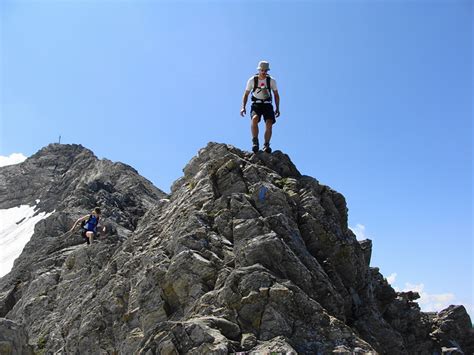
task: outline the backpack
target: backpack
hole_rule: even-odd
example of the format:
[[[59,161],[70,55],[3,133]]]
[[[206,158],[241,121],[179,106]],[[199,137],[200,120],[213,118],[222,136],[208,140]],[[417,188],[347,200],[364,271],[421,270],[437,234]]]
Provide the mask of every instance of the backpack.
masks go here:
[[[258,75],[257,73],[254,77],[254,86],[252,92],[252,96],[251,98],[252,102],[256,102],[258,101],[263,102],[267,102],[271,103],[272,101],[271,83],[271,79],[270,75],[267,75],[266,78],[266,87],[268,90],[270,96],[264,100],[256,98],[253,94],[257,89],[258,87]]]

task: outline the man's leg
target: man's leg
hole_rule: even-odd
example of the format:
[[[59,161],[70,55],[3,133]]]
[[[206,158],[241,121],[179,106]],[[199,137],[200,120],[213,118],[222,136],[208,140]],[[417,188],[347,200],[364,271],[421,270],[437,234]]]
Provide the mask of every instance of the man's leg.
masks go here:
[[[87,231],[86,230],[82,230],[81,233],[82,238],[84,239],[87,244],[91,244],[90,243],[89,239],[87,235]]]
[[[265,144],[270,144],[270,141],[272,136],[272,132],[273,120],[269,119],[268,118],[265,122],[266,128],[264,136],[265,142]]]
[[[267,153],[271,153],[273,151],[270,147],[270,142],[272,135],[272,127],[275,122],[275,116],[272,105],[265,105],[264,117],[265,123],[265,130],[264,137],[265,141],[264,142],[263,151]]]
[[[259,145],[258,138],[259,130],[258,125],[260,117],[257,115],[253,115],[255,116],[252,116],[251,126],[252,142],[252,150],[255,154],[256,153],[259,151]]]
[[[93,242],[94,232],[90,231],[89,231],[85,233],[87,234],[86,235],[89,239],[90,244],[94,243]]]
[[[251,130],[252,138],[256,138],[258,139],[259,130],[258,126],[259,120],[259,116],[257,115],[253,115],[255,116],[252,116],[251,126]]]

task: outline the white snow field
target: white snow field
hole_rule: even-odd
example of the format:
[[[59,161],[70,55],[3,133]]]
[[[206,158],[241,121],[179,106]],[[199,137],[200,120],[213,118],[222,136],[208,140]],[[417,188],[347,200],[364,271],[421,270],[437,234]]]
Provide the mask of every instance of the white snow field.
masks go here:
[[[33,235],[35,225],[41,220],[46,218],[54,212],[48,213],[42,212],[34,216],[36,206],[22,205],[20,206],[7,209],[0,209],[0,277],[4,276],[12,269],[14,261],[21,253],[24,247]],[[36,201],[38,204],[39,200]]]

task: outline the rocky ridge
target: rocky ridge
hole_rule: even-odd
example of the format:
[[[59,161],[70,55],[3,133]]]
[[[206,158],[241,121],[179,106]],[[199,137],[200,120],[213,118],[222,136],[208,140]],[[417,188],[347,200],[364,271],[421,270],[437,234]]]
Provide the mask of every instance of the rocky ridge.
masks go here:
[[[282,152],[251,154],[225,144],[210,143],[184,167],[184,176],[174,183],[168,197],[126,165],[98,159],[89,151],[80,146],[50,145],[21,164],[0,169],[0,209],[40,199],[40,210],[54,213],[36,226],[35,233],[10,273],[0,280],[0,316],[8,319],[0,323],[0,335],[7,325],[13,329],[11,343],[27,338],[31,348],[38,353],[190,354],[276,351],[285,353],[320,354],[338,353],[429,354],[458,351],[469,354],[474,352],[474,342],[470,320],[463,306],[453,306],[437,314],[421,313],[416,301],[417,293],[396,293],[376,268],[370,266],[371,240],[357,241],[347,224],[348,210],[344,196],[310,177],[300,174],[287,155]],[[102,206],[112,233],[90,247],[81,244],[80,238],[67,234],[68,227],[80,213],[97,205]],[[10,186],[23,186],[14,192]]]

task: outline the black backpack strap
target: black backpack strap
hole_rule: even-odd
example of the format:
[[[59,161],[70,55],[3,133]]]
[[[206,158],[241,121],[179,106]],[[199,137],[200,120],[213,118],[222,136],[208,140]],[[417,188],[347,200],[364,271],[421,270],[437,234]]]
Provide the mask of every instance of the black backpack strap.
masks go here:
[[[254,95],[255,92],[258,87],[258,74],[256,74],[253,79],[254,79],[254,84],[251,97],[252,102],[258,101],[257,100],[257,99]]]
[[[256,92],[255,91],[258,87],[258,75],[255,75],[254,78],[254,86],[252,92]]]
[[[266,80],[267,88],[270,96],[269,98],[271,102],[272,100],[272,96],[271,83],[271,79],[270,75],[267,75]]]

